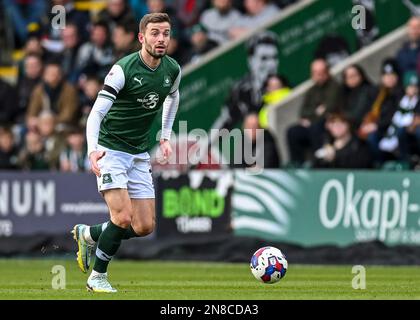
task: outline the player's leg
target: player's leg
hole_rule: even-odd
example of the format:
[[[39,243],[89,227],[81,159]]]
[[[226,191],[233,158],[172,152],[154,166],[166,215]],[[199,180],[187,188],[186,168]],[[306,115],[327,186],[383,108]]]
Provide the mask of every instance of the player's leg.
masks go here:
[[[136,158],[135,164],[128,172],[128,188],[133,208],[133,215],[134,219],[132,225],[130,225],[123,236],[123,240],[129,239],[135,237],[145,236],[153,231],[155,223],[155,210],[153,181],[150,168],[149,154],[145,153]],[[83,229],[82,238],[90,245],[89,249],[93,247],[100,237],[102,233],[108,225],[109,221],[94,226],[90,226],[83,225]]]
[[[134,164],[127,173],[128,179],[128,190],[131,200],[133,211],[132,222],[130,227],[125,236],[128,239],[132,237],[141,237],[149,234],[155,229],[155,192],[154,188],[150,162],[150,157],[148,153],[143,153],[134,157]]]
[[[101,234],[105,229],[109,222],[110,221],[106,221],[106,222],[99,224],[91,226],[81,224],[74,226],[82,230],[79,237],[83,243],[85,243],[91,248],[95,245],[99,238]],[[123,241],[129,239],[136,237],[140,237],[148,235],[154,229],[155,221],[154,214],[151,222],[150,219],[141,225],[145,226],[140,228],[139,223],[135,223],[137,232],[133,229],[133,222],[127,230],[123,237]],[[154,212],[154,198],[153,201],[153,209],[149,209],[150,205],[140,205],[136,203],[139,199],[132,199],[133,211],[136,212],[141,212],[143,206],[146,206],[147,210]],[[134,214],[135,217],[138,214]],[[147,230],[151,230],[150,232]]]
[[[133,233],[131,234],[134,238],[136,236],[140,237],[145,236],[153,232],[155,225],[155,201],[154,197],[149,199],[131,199],[132,204],[133,212],[131,227]]]
[[[100,234],[96,251],[96,258],[92,273],[88,279],[87,288],[90,290],[97,292],[116,292],[107,281],[107,271],[108,265],[112,258],[116,253],[127,230],[131,223],[133,211],[131,202],[127,189],[112,189],[104,191],[104,197],[110,211],[111,218],[106,227]]]

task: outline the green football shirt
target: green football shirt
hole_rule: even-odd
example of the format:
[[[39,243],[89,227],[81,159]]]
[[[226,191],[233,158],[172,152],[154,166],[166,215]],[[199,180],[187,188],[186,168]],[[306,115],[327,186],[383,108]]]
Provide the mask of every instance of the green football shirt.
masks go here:
[[[110,100],[114,103],[101,122],[98,140],[98,144],[110,149],[135,154],[142,153],[150,150],[149,141],[150,129],[154,119],[161,109],[164,101],[168,95],[178,90],[181,74],[179,64],[173,59],[167,56],[162,57],[159,65],[154,70],[145,64],[138,51],[119,60],[112,68],[106,77],[104,83],[105,90],[100,91],[99,96]]]

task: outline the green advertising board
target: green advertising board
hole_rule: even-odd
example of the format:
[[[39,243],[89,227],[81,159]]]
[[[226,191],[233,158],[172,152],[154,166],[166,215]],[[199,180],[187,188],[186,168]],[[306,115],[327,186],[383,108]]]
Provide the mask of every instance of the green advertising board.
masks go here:
[[[235,171],[234,190],[232,197],[232,226],[236,235],[256,237],[271,241],[280,241],[307,246],[330,244],[342,246],[362,242],[378,240],[389,245],[420,245],[420,173],[410,172],[338,171],[297,171],[265,170],[261,175],[248,175],[243,171]]]
[[[217,235],[224,235],[231,232],[230,225],[230,203],[233,181],[233,171],[211,170],[212,171],[201,170],[192,170],[185,174],[180,174],[175,171],[162,173],[156,177],[156,201],[157,223],[158,227],[156,233],[158,238],[191,239],[197,240],[200,236],[206,238]]]
[[[352,9],[357,1],[349,0],[319,0],[312,2],[281,20],[268,29],[278,34],[279,44],[279,73],[287,77],[292,85],[297,85],[309,78],[309,66],[322,41],[328,36],[337,37],[347,46],[350,53],[358,49],[358,33],[352,26],[352,20],[358,12],[352,13]],[[231,87],[233,83],[245,75],[248,71],[245,41],[243,41],[211,59],[208,63],[202,64],[188,72],[184,72],[180,87],[181,97],[177,120],[187,121],[189,130],[200,128],[206,130],[210,129],[219,115]],[[372,20],[378,32],[377,38],[385,35],[405,23],[410,15],[410,11],[401,0],[372,0],[373,12]],[[151,138],[152,143],[156,144],[156,135],[161,127],[161,117],[157,117],[153,127]],[[178,121],[174,125],[174,131],[178,133]],[[410,0],[415,4],[420,4],[420,0]]]

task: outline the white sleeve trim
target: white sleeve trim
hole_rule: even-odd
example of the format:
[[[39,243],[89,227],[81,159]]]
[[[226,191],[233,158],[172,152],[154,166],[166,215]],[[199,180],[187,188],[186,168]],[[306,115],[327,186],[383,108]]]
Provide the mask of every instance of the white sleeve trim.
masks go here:
[[[172,129],[173,123],[175,119],[176,113],[178,109],[179,101],[179,92],[177,89],[175,92],[167,96],[163,104],[162,121],[161,139],[165,139],[170,140]]]
[[[124,87],[125,83],[125,77],[124,72],[121,66],[119,65],[113,65],[109,72],[105,78],[104,83],[104,85],[107,85],[111,87],[118,92]]]
[[[99,94],[94,104],[87,120],[86,130],[86,134],[88,150],[88,156],[92,152],[97,150],[98,141],[99,135],[100,125],[103,119],[108,112],[111,107],[113,103],[112,100],[102,97]]]
[[[179,72],[177,77],[174,82],[173,86],[171,87],[170,94],[172,94],[179,89],[179,86],[181,78],[181,69],[179,66]]]

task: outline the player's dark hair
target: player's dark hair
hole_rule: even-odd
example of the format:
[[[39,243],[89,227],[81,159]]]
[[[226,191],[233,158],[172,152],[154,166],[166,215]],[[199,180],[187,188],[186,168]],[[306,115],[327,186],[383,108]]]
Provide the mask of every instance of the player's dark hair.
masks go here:
[[[248,56],[253,55],[257,46],[261,44],[269,44],[275,46],[279,45],[278,44],[278,39],[276,34],[270,31],[265,31],[267,32],[260,33],[254,36],[249,40],[248,41],[246,45]]]
[[[170,25],[171,23],[170,19],[167,13],[151,13],[149,14],[144,15],[140,22],[139,27],[139,31],[142,33],[144,33],[148,24],[151,23],[155,23],[168,22]]]

